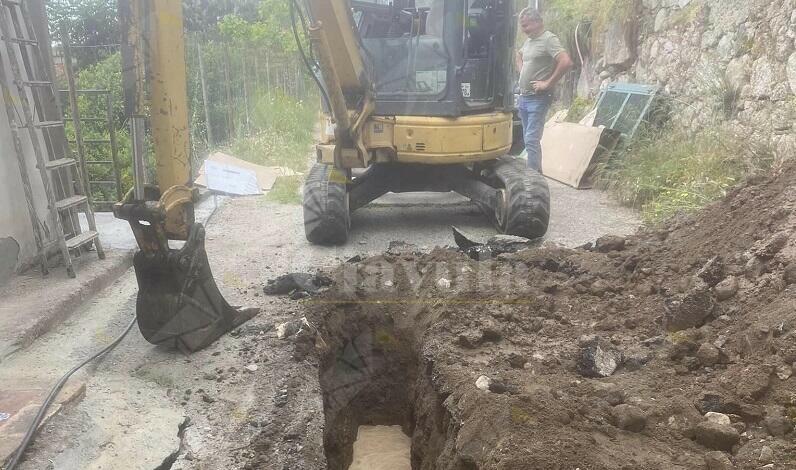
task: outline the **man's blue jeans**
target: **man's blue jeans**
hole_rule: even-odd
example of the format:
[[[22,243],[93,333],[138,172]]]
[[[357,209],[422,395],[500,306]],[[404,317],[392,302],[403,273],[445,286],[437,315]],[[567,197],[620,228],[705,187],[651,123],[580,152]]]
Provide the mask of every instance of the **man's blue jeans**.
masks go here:
[[[552,103],[552,95],[548,93],[541,93],[534,95],[523,95],[519,97],[518,108],[524,131],[524,140],[527,151],[527,161],[528,167],[541,172],[541,161],[542,157],[541,140],[547,113]]]

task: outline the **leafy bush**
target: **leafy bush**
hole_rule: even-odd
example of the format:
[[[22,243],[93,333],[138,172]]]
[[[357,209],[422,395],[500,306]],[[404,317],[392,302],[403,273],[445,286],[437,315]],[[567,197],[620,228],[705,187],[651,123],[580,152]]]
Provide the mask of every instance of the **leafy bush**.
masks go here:
[[[630,147],[616,155],[609,162],[597,170],[597,185],[612,192],[621,202],[641,210],[646,222],[659,221],[682,211],[693,211],[725,195],[728,189],[735,185],[748,174],[770,166],[773,161],[768,151],[754,148],[745,140],[716,125],[696,135],[670,127],[638,137]]]
[[[81,70],[77,74],[76,84],[79,89],[108,90],[111,92],[112,121],[116,134],[118,160],[122,183],[122,194],[126,193],[133,185],[132,170],[131,143],[129,131],[125,118],[123,108],[122,75],[120,54],[117,52],[98,62]],[[104,96],[80,95],[78,101],[81,118],[107,118],[107,105]],[[106,140],[110,137],[107,122],[88,122],[81,122],[83,140]],[[111,145],[103,144],[87,144],[85,146],[85,157],[87,161],[111,161]],[[88,165],[90,180],[113,181],[115,178],[109,165]],[[95,200],[114,201],[118,198],[113,186],[93,186],[92,193]],[[70,139],[74,139],[74,131],[71,125],[67,125],[67,133]],[[69,114],[68,102],[64,99],[65,111]]]

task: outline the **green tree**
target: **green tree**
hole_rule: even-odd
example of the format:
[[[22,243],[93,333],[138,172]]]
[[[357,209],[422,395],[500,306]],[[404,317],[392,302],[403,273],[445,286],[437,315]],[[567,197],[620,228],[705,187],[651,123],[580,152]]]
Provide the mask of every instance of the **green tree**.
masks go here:
[[[255,43],[269,48],[275,52],[292,52],[297,50],[291,27],[291,20],[289,6],[291,2],[283,0],[260,0],[256,19],[251,20],[237,14],[230,14],[222,18],[218,24],[219,33],[225,38],[246,43]]]
[[[51,27],[51,34],[53,38],[60,38],[60,27],[65,25],[70,36],[70,42],[75,48],[73,54],[79,69],[101,61],[113,53],[116,49],[111,45],[116,45],[120,42],[118,17],[116,0],[51,0],[46,4]]]

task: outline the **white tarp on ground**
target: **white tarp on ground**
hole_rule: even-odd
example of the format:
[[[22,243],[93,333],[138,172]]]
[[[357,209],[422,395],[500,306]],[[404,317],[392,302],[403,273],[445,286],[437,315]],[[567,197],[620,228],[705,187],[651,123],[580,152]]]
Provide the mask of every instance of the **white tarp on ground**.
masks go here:
[[[208,160],[204,165],[207,188],[214,191],[232,195],[260,195],[262,192],[259,187],[256,172],[235,166]]]
[[[592,127],[576,123],[560,122],[550,122],[546,125],[542,141],[542,172],[545,176],[578,189],[586,189],[592,186],[591,176],[601,156],[605,155],[613,149],[617,142],[618,134],[603,127]]]
[[[255,173],[257,184],[262,191],[270,191],[278,177],[298,175],[288,168],[278,167],[268,167],[251,163],[221,152],[217,152],[210,155],[206,161],[215,162],[227,166],[249,171]],[[206,168],[204,162],[194,183],[198,186],[208,187]]]

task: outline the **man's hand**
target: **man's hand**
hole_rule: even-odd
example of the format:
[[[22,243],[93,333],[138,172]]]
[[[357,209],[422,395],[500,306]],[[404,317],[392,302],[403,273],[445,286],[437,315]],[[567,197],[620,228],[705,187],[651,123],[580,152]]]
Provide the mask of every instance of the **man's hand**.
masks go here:
[[[550,89],[552,85],[550,81],[532,81],[531,84],[535,92],[541,92],[546,91]]]

